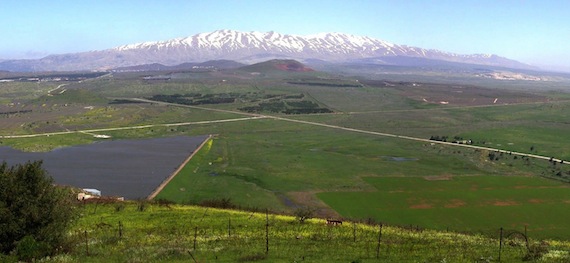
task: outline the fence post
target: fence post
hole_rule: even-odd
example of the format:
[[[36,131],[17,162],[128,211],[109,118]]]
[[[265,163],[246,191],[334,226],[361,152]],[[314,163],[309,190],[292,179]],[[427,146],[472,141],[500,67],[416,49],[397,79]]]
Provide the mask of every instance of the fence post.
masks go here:
[[[204,215],[203,213],[201,220],[200,218],[200,222],[202,222],[208,211],[209,207],[207,207],[204,212]]]
[[[500,230],[499,251],[498,261],[500,262],[501,260],[502,245],[503,235],[503,229],[501,226]]]
[[[197,262],[192,253],[190,252],[192,251],[187,251],[190,255],[194,262],[197,263]]]
[[[86,255],[89,255],[89,250],[88,239],[88,235],[86,229],[84,232],[85,239],[86,251]]]
[[[356,242],[356,224],[357,223],[353,222],[353,242]]]
[[[249,221],[255,213],[256,212],[252,212],[248,218]]]
[[[376,258],[378,259],[379,257],[380,247],[382,232],[382,226],[383,226],[381,222],[379,226],[379,231],[377,245]]]
[[[193,249],[195,252],[196,248],[197,236],[197,231],[198,227],[197,226],[195,227],[194,236]]]
[[[526,243],[527,250],[530,254],[529,238],[527,234],[527,225],[525,225],[525,230],[524,235]]]
[[[228,220],[228,237],[231,237],[231,217],[229,217]]]
[[[119,238],[122,238],[123,228],[121,221],[119,221]]]
[[[93,214],[95,214],[99,203],[99,199],[97,199],[96,203],[95,201],[95,206],[93,212]]]
[[[266,209],[266,226],[265,224],[266,228],[266,250],[265,252],[267,256],[269,249],[269,242],[268,229],[269,225],[268,216],[268,209]]]

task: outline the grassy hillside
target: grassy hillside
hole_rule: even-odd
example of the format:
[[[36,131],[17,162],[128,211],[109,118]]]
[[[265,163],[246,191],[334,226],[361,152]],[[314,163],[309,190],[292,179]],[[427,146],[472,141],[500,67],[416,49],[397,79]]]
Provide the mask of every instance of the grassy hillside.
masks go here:
[[[355,224],[347,222],[337,226],[327,225],[324,219],[310,219],[301,224],[295,217],[190,206],[169,205],[163,206],[131,202],[133,203],[89,204],[80,207],[82,216],[70,233],[72,240],[69,253],[42,260],[42,262],[254,262],[463,262],[497,262],[499,255],[498,229],[496,238],[417,229],[406,229],[374,224]],[[539,259],[543,262],[567,262],[570,258],[570,243],[553,241],[529,240],[530,253],[522,239],[504,238],[501,253],[501,262],[518,262],[529,258]]]

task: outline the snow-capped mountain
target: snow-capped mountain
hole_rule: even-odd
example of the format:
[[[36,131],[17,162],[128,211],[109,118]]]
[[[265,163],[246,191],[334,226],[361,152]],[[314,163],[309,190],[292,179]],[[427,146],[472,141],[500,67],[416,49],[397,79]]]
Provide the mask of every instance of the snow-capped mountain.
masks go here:
[[[338,33],[324,33],[308,36],[290,35],[273,32],[242,32],[230,30],[219,30],[208,33],[203,33],[188,37],[162,41],[131,44],[105,50],[59,55],[51,55],[38,60],[15,60],[0,62],[0,69],[17,70],[61,70],[83,70],[104,69],[152,63],[160,63],[166,65],[173,65],[188,62],[200,62],[223,59],[249,63],[257,62],[274,58],[288,58],[301,60],[316,59],[331,62],[344,62],[362,59],[376,58],[377,63],[382,63],[382,57],[414,57],[464,63],[520,68],[529,68],[530,66],[516,61],[494,55],[477,54],[473,55],[465,55],[394,44],[385,41],[364,36],[360,36]]]

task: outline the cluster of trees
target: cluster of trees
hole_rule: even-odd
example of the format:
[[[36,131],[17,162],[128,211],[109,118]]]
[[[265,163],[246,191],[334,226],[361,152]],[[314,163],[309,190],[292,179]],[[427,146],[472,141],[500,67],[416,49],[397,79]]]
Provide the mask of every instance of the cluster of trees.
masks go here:
[[[470,139],[464,139],[464,138],[459,136],[455,136],[451,139],[447,136],[441,136],[437,135],[433,136],[433,134],[430,138],[430,140],[438,141],[455,143],[462,144],[471,144],[474,142]]]
[[[160,94],[147,98],[151,100],[187,105],[218,104],[229,103],[233,103],[238,99],[253,102],[259,101],[261,99],[266,100],[257,105],[239,108],[239,110],[252,113],[270,112],[274,113],[297,114],[328,113],[333,113],[330,109],[321,107],[315,102],[307,100],[297,100],[304,98],[305,94],[270,94],[248,93],[230,93],[210,94],[188,93],[186,94],[176,94],[168,95]],[[125,101],[118,101],[115,103],[125,103]],[[291,99],[296,99],[296,101],[287,101]]]
[[[501,152],[489,152],[488,155],[489,160],[492,161],[498,161],[503,155],[503,153]]]
[[[66,241],[67,231],[77,214],[74,208],[74,199],[70,189],[53,185],[53,180],[41,166],[42,161],[35,161],[9,167],[4,161],[0,166],[0,261],[4,261],[8,257],[14,257],[18,260],[30,261],[67,250]]]
[[[292,108],[294,109],[288,109],[284,111],[283,112],[283,113],[288,114],[307,114],[326,113],[332,113],[334,112],[327,108],[304,108],[298,109]]]
[[[251,106],[240,108],[239,110],[248,112],[252,113],[269,112],[275,113],[294,114],[303,114],[326,113],[332,113],[331,109],[319,107],[316,102],[305,100],[300,101],[276,101],[270,102],[260,103],[256,106]]]
[[[31,110],[19,110],[15,111],[10,111],[4,112],[0,112],[0,115],[9,115],[21,113],[29,113],[33,111]]]
[[[551,170],[552,168],[551,172],[552,174],[558,177],[562,177],[566,179],[568,179],[570,176],[570,170],[566,171],[567,172],[562,171],[562,167],[561,165],[557,165],[557,163],[561,164],[565,164],[563,160],[557,161],[552,157],[549,159],[549,163],[552,165]]]
[[[137,104],[146,103],[144,102],[134,100],[124,99],[115,99],[112,101],[108,103],[111,104]]]
[[[251,113],[269,112],[276,113],[281,112],[281,111],[286,109],[285,103],[281,101],[277,101],[275,102],[270,102],[260,103],[256,106],[250,106],[239,108],[239,110]]]
[[[362,85],[361,84],[343,83],[320,82],[300,81],[289,81],[286,83],[290,84],[299,85],[315,86],[334,87],[362,87]]]
[[[299,93],[301,94],[287,95],[285,97],[285,99],[300,99],[304,98],[305,95],[303,93]]]
[[[165,102],[172,103],[187,105],[217,104],[231,103],[235,102],[236,98],[229,96],[226,94],[208,94],[204,95],[198,94],[188,94],[184,95],[178,94],[172,95],[155,95],[147,99]]]

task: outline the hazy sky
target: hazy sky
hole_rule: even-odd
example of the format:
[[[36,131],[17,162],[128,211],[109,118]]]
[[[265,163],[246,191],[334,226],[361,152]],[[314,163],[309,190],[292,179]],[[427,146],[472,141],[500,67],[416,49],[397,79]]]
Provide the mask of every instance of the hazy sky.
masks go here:
[[[223,29],[243,31],[274,31],[287,34],[305,35],[326,32],[336,32],[370,36],[393,43],[447,51],[464,54],[481,53],[492,53],[535,65],[570,70],[570,0],[535,0],[531,1],[495,0],[468,1],[462,0],[421,1],[347,0],[338,1],[282,0],[245,1],[185,0],[80,0],[53,0],[47,1],[7,0],[0,3],[0,59],[29,58],[38,58],[46,55],[112,48],[120,45],[190,36],[199,33]]]

